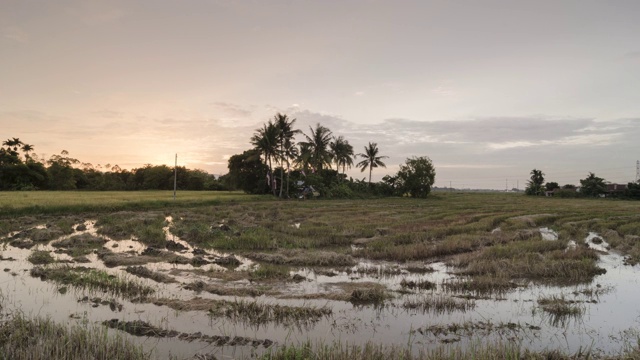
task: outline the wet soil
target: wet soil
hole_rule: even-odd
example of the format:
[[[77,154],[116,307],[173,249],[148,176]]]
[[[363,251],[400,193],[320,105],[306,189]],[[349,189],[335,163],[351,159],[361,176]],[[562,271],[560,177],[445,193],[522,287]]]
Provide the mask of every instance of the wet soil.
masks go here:
[[[136,222],[162,224],[161,239],[150,244],[140,241],[126,224],[109,223],[103,232],[94,220],[75,219],[77,223],[56,226],[53,219],[41,224],[36,218],[24,219],[22,227],[4,236],[0,262],[5,271],[0,273],[4,295],[3,311],[17,310],[48,315],[62,322],[95,322],[145,340],[139,341],[161,357],[172,354],[186,359],[204,351],[220,358],[232,348],[237,357],[249,357],[253,351],[296,340],[348,341],[355,344],[373,341],[388,345],[404,345],[410,337],[423,347],[451,343],[466,345],[478,340],[516,339],[530,349],[559,348],[572,352],[588,344],[604,352],[614,352],[630,339],[631,330],[640,327],[637,306],[640,267],[623,265],[624,258],[611,251],[607,239],[618,239],[611,233],[601,236],[593,232],[583,240],[563,241],[562,253],[591,251],[604,271],[593,275],[591,281],[566,284],[539,283],[523,277],[518,279],[469,276],[456,264],[463,263],[446,257],[412,262],[370,261],[359,258],[360,247],[308,251],[284,249],[230,253],[219,252],[173,234],[171,217],[158,219],[158,214],[143,216],[135,214]],[[104,271],[111,277],[150,287],[154,292],[127,296],[111,293],[109,289],[79,286],[69,279],[70,274],[83,274],[92,270]],[[519,242],[561,242],[555,230],[536,227],[552,214],[507,220],[507,230],[510,221],[535,226],[531,229],[488,231],[484,236]],[[556,296],[583,310],[575,316],[562,317],[548,312],[538,300],[544,297]],[[211,232],[231,234],[246,227],[257,228],[254,215],[239,220],[226,222],[213,221]],[[261,279],[251,275],[266,264],[287,265],[284,277]],[[34,267],[26,260],[34,251],[49,252],[55,264]],[[372,230],[371,238],[378,240],[396,235],[390,229]],[[296,227],[295,223],[285,231],[304,230],[305,224]],[[357,241],[359,247],[374,245],[374,241]],[[204,347],[192,348],[191,342],[199,342]]]

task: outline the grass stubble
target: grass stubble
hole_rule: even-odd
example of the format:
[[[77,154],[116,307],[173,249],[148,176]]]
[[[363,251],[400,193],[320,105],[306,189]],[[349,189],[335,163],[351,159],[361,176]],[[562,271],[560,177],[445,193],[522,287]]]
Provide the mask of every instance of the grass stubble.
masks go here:
[[[117,239],[135,237],[147,245],[163,248],[166,242],[162,227],[166,226],[164,216],[174,216],[171,232],[195,246],[231,251],[251,258],[260,264],[251,276],[255,282],[289,281],[289,268],[295,266],[313,268],[317,270],[354,266],[359,258],[425,266],[436,261],[445,261],[457,274],[457,279],[435,284],[405,284],[405,290],[445,290],[451,297],[426,297],[424,302],[405,302],[407,308],[434,311],[459,307],[472,308],[472,299],[489,295],[499,297],[514,289],[534,283],[560,285],[587,284],[604,271],[597,266],[598,254],[582,246],[569,250],[566,245],[571,239],[580,244],[588,232],[595,231],[601,234],[614,249],[627,255],[628,263],[636,263],[640,257],[640,206],[639,202],[580,199],[548,199],[507,194],[435,194],[426,200],[389,199],[283,202],[232,194],[189,194],[175,203],[167,202],[167,192],[108,194],[109,199],[98,193],[74,193],[66,200],[58,194],[44,192],[16,201],[3,201],[22,194],[1,194],[0,229],[4,234],[40,224],[43,216],[51,226],[25,233],[43,243],[56,237],[72,233],[71,225],[89,212],[98,219],[97,232]],[[308,358],[303,355],[313,350],[314,358],[415,358],[416,354],[402,346],[379,346],[372,344],[349,346],[335,343],[282,346],[265,355],[271,358]],[[244,300],[244,294],[234,294],[241,297],[235,302],[202,305],[202,309],[216,316],[239,319],[257,318],[262,323],[284,319],[318,319],[313,312]],[[418,354],[418,358],[531,358],[580,358],[553,352],[534,353],[510,343],[490,343],[438,353]],[[115,292],[128,296],[149,296],[143,288],[113,284],[122,282],[90,270],[71,270],[65,266],[66,276],[44,274],[41,269],[56,268],[60,265],[34,266],[35,275],[66,284]],[[385,301],[388,295],[384,289],[353,289],[339,300],[376,305]],[[561,301],[538,304],[544,312],[557,317],[575,313],[576,306],[563,310]],[[543,241],[537,229],[543,226],[559,233],[558,241]],[[113,254],[105,253],[102,258],[113,258],[113,265],[144,265],[144,262],[119,263]],[[66,249],[73,254],[95,251],[96,247]],[[135,267],[135,275],[145,277],[153,275]],[[153,261],[168,261],[163,256]]]

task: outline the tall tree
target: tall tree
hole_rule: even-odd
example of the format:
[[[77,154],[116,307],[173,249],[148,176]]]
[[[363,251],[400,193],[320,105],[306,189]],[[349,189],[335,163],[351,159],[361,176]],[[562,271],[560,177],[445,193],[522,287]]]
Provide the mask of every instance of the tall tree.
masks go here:
[[[12,138],[10,139],[5,140],[7,141],[3,141],[3,145],[7,147],[7,151],[8,151],[10,155],[17,156],[18,156],[18,148],[20,148],[23,143],[19,138]]]
[[[30,152],[34,151],[34,149],[33,145],[28,144],[24,143],[21,148],[24,153],[25,159],[27,161],[31,160]]]
[[[264,124],[262,128],[256,129],[256,133],[251,137],[251,142],[255,149],[263,156],[268,166],[268,181],[274,196],[275,194],[275,187],[273,186],[275,179],[272,169],[272,160],[277,160],[278,146],[278,129],[272,121],[270,121],[266,124]]]
[[[332,142],[330,144],[333,159],[339,174],[340,166],[343,170],[343,174],[347,173],[346,172],[346,167],[350,168],[353,164],[353,160],[354,152],[353,146],[349,144],[349,142],[341,136],[337,137],[334,137]]]
[[[589,196],[596,197],[607,192],[607,187],[603,178],[598,177],[593,173],[589,172],[588,177],[580,180],[581,185],[580,192],[582,194],[585,196]]]
[[[309,162],[314,169],[320,171],[326,165],[330,167],[332,160],[331,153],[329,150],[329,146],[332,136],[332,132],[327,128],[318,123],[315,128],[316,129],[310,127],[310,135],[304,134],[306,141],[300,144],[303,146],[307,146],[310,152],[310,157]]]
[[[294,161],[294,165],[298,168],[305,172],[308,172],[310,166],[311,154],[311,150],[309,144],[305,142],[299,142],[299,148],[295,157]]]
[[[299,130],[295,130],[293,127],[295,123],[296,119],[290,119],[286,114],[277,113],[274,117],[274,124],[278,131],[277,138],[277,142],[279,146],[278,161],[281,166],[280,178],[281,180],[279,197],[282,197],[283,192],[284,166],[286,162],[287,172],[287,195],[288,195],[290,163],[290,158],[292,157],[293,139],[296,134],[300,132]]]
[[[378,156],[379,150],[376,143],[369,142],[368,146],[364,146],[365,152],[356,155],[364,159],[355,166],[361,168],[361,172],[365,172],[365,169],[369,168],[369,184],[371,184],[371,176],[373,168],[382,167],[387,167],[381,160],[389,157],[385,156]]]
[[[49,166],[47,170],[49,177],[49,188],[52,190],[73,190],[77,188],[74,173],[73,165],[80,163],[77,159],[71,158],[66,150],[63,150],[60,155],[52,155],[47,162]]]
[[[435,179],[435,169],[432,162],[429,157],[424,156],[422,157],[414,157],[406,159],[405,164],[400,166],[400,169],[397,176],[398,176],[399,188],[402,194],[408,193],[411,197],[418,198],[426,198],[430,191]]]
[[[543,195],[544,193],[543,182],[544,184],[544,174],[541,170],[533,169],[530,173],[530,180],[527,182],[527,186],[524,192],[528,195]]]

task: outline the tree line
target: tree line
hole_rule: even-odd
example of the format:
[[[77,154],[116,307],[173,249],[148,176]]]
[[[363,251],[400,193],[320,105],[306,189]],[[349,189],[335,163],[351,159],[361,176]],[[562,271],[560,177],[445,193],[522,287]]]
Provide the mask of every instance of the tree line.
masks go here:
[[[320,124],[309,128],[307,132],[295,128],[296,120],[278,112],[252,134],[249,140],[251,147],[242,153],[231,156],[228,162],[228,173],[218,178],[202,170],[177,167],[177,187],[181,190],[239,190],[255,194],[270,194],[283,198],[316,196],[338,198],[378,196],[398,196],[427,197],[435,180],[435,168],[427,156],[407,158],[396,174],[383,177],[381,182],[371,182],[374,169],[387,166],[384,161],[388,157],[381,154],[377,142],[368,142],[361,153],[356,153],[353,146],[342,136],[337,136],[328,128]],[[0,190],[173,190],[174,168],[163,165],[145,165],[140,168],[128,170],[109,164],[103,166],[84,163],[72,157],[65,150],[47,159],[40,159],[34,152],[34,146],[23,142],[18,138],[10,138],[2,143],[0,150]],[[348,178],[345,171],[354,166],[369,175],[361,179]]]
[[[356,154],[352,145],[343,136],[334,134],[330,129],[318,123],[315,127],[309,127],[307,133],[295,128],[296,119],[289,118],[286,114],[278,113],[256,130],[250,139],[251,148],[230,158],[228,165],[229,173],[223,177],[230,187],[257,194],[270,193],[281,198],[317,196],[330,197],[387,196],[396,196],[427,197],[435,180],[435,169],[430,159],[425,156],[408,158],[395,175],[386,175],[380,182],[372,183],[372,173],[374,169],[387,166],[383,160],[389,157],[382,155],[376,142],[368,142],[361,153]],[[355,165],[362,172],[368,172],[368,180],[348,178],[345,171]],[[300,136],[301,141],[296,141],[296,136]]]
[[[549,195],[561,197],[602,197],[606,196],[633,199],[640,199],[640,180],[626,184],[625,188],[620,190],[610,191],[607,181],[603,178],[596,176],[595,173],[589,172],[585,178],[580,180],[580,187],[570,184],[566,184],[561,186],[556,182],[545,182],[544,174],[541,170],[533,169],[530,174],[530,180],[528,180],[525,194],[530,195]]]
[[[33,155],[34,146],[23,142],[18,138],[12,138],[3,142],[0,151],[0,190],[169,190],[174,188],[174,169],[164,165],[152,165],[148,164],[132,170],[121,169],[118,165],[95,166],[89,163],[83,163],[72,157],[64,150],[46,160]],[[193,170],[182,167],[176,167],[178,189],[187,190],[223,190],[228,187],[213,176],[202,170]]]

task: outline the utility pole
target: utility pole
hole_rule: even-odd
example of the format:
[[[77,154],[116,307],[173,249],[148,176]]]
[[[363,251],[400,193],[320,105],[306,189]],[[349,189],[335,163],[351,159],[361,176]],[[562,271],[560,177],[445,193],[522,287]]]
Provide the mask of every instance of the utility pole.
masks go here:
[[[176,200],[177,181],[177,152],[175,155],[174,178],[174,188],[173,199]]]
[[[637,183],[640,179],[640,160],[637,160],[636,165],[636,181]]]
[[[450,186],[449,187],[451,193],[452,191],[452,181],[450,181]]]
[[[508,191],[508,177],[505,181],[505,191]]]

